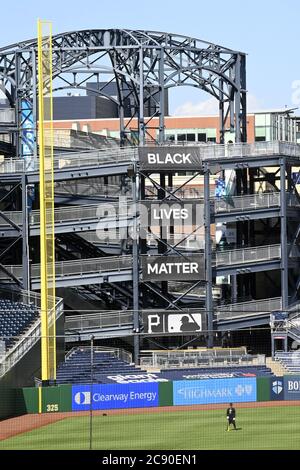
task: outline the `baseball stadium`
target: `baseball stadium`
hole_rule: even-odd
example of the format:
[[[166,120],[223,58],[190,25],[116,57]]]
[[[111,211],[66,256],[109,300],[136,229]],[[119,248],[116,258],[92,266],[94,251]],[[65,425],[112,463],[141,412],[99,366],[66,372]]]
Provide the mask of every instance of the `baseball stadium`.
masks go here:
[[[53,33],[51,22],[39,20],[36,37],[0,48],[0,306],[0,450],[125,450],[300,449],[300,272],[299,268],[300,212],[299,179],[300,156],[300,119],[288,108],[249,114],[247,110],[246,53],[217,44],[170,32],[123,29],[98,29]],[[181,117],[169,116],[169,102],[174,88],[190,86],[218,101],[218,116]]]

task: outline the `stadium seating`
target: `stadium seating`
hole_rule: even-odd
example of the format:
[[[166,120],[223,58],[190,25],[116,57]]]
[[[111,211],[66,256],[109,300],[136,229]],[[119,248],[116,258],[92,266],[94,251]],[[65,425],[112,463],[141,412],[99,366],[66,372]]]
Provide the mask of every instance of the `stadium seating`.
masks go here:
[[[300,351],[292,351],[290,352],[277,352],[275,355],[275,360],[276,360],[285,368],[287,372],[300,374]]]
[[[265,361],[264,355],[253,355],[247,353],[246,347],[242,347],[238,348],[215,348],[209,349],[201,348],[197,349],[158,351],[150,351],[146,353],[143,350],[142,364],[153,365],[159,369],[191,367],[197,368],[202,367],[212,368],[213,367],[226,367],[263,365]]]
[[[224,377],[232,376],[236,377],[273,376],[272,370],[264,366],[245,366],[233,367],[225,366],[227,367],[199,368],[181,368],[165,369],[154,374],[156,379],[182,380],[184,375],[195,376],[194,378],[207,378],[219,376]],[[60,364],[57,370],[57,384],[89,384],[91,381],[91,355],[89,350],[77,348],[71,352],[64,362]],[[146,371],[136,367],[117,358],[112,353],[95,350],[93,360],[93,383],[111,383],[111,380],[107,380],[107,376],[118,375],[134,375],[137,380],[141,375],[141,378],[145,378]]]
[[[5,299],[0,299],[0,338],[5,344],[6,350],[13,346],[21,335],[23,335],[39,316],[39,312],[34,305],[27,305],[21,302],[15,302]]]
[[[91,380],[91,355],[89,350],[82,350],[79,348],[74,351],[66,358],[65,362],[60,364],[57,370],[57,377],[56,384],[62,384],[70,383],[77,384],[88,384]],[[119,374],[141,374],[147,372],[119,359],[109,352],[95,351],[93,359],[93,381],[96,383],[105,383],[105,376]]]

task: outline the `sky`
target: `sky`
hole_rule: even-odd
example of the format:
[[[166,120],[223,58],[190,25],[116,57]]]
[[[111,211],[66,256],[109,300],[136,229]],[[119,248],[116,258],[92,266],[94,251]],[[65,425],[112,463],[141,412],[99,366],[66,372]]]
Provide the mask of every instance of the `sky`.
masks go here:
[[[248,2],[240,0],[215,1],[191,0],[152,0],[148,1],[128,0],[89,0],[85,2],[81,0],[52,0],[44,3],[40,0],[16,0],[11,4],[2,0],[1,16],[0,47],[35,37],[37,28],[37,19],[51,20],[53,25],[53,34],[75,30],[112,28],[154,30],[176,33],[201,39],[247,53],[247,77],[248,107],[249,111],[290,107],[300,107],[300,36],[299,32],[300,16],[300,0],[252,0]],[[189,87],[182,87],[173,92],[170,97],[170,114],[192,115],[214,114],[217,109],[217,102],[209,95]]]

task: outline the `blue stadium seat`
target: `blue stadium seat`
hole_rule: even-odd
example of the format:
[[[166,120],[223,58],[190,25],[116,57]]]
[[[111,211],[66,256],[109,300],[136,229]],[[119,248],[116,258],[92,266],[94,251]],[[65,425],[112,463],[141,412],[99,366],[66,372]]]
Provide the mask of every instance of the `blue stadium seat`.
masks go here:
[[[64,362],[60,364],[57,370],[57,384],[67,383],[78,384],[86,384],[90,383],[91,371],[90,360],[90,351],[82,350],[78,348],[69,355]],[[128,374],[143,374],[147,372],[140,369],[119,359],[113,355],[106,352],[95,351],[93,361],[93,377],[95,383],[105,383],[105,375]]]
[[[300,374],[300,353],[299,349],[294,351],[286,352],[277,352],[275,355],[275,360],[276,360],[285,368],[287,372],[292,373]]]
[[[17,341],[18,337],[23,335],[26,331],[33,323],[39,315],[39,312],[34,305],[27,305],[20,302],[14,302],[10,300],[6,299],[0,299],[0,339],[4,340],[7,350]]]

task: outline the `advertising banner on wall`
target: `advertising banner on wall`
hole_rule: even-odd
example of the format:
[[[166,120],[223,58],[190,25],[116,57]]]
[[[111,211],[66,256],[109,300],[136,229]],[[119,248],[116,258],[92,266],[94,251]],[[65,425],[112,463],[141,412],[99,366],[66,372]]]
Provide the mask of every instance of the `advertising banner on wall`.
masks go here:
[[[271,377],[270,380],[270,400],[274,401],[283,400],[284,398],[284,386],[283,377]]]
[[[205,315],[199,311],[193,312],[187,311],[173,312],[166,311],[148,312],[144,311],[143,315],[144,333],[154,334],[157,333],[176,333],[180,334],[189,333],[197,333],[205,329]]]
[[[173,399],[174,405],[212,404],[220,403],[239,402],[256,402],[256,378],[234,378],[232,379],[223,379],[192,381],[181,381],[173,383]]]
[[[21,102],[22,129],[22,135],[21,133],[22,143],[22,156],[25,161],[27,171],[34,171],[34,128],[33,115],[32,104],[28,99],[23,99]]]
[[[215,196],[216,198],[220,198],[226,195],[226,183],[224,178],[223,178],[220,177],[215,180]]]
[[[205,262],[203,254],[196,254],[198,255],[184,256],[175,256],[171,255],[165,256],[141,256],[142,277],[143,281],[155,280],[158,281],[168,281],[179,280],[184,281],[201,280],[205,280]]]
[[[298,375],[287,375],[289,376],[284,376],[283,380],[284,386],[284,399],[287,400],[300,400],[300,376]]]
[[[233,371],[212,372],[214,371],[208,372],[204,372],[203,369],[196,369],[192,368],[189,370],[181,370],[175,369],[166,371],[162,370],[160,376],[170,380],[177,381],[179,380],[184,381],[198,380],[219,379],[236,378],[241,377],[245,377],[249,378],[249,376],[256,377],[256,373],[251,373],[244,371],[240,371],[242,372],[237,371],[231,372]]]
[[[72,410],[75,411],[107,409],[151,407],[154,407],[159,405],[158,383],[139,383],[124,385],[120,384],[90,385],[81,385],[72,387]]]
[[[200,148],[196,146],[164,146],[160,147],[139,147],[139,161],[141,170],[145,170],[154,172],[187,170],[198,171],[202,171],[203,167],[202,160],[200,156]]]
[[[161,376],[161,374],[153,373],[141,373],[133,374],[117,373],[119,374],[107,375],[103,375],[99,376],[102,383],[116,383],[120,384],[139,383],[163,382],[168,382],[168,379]]]

